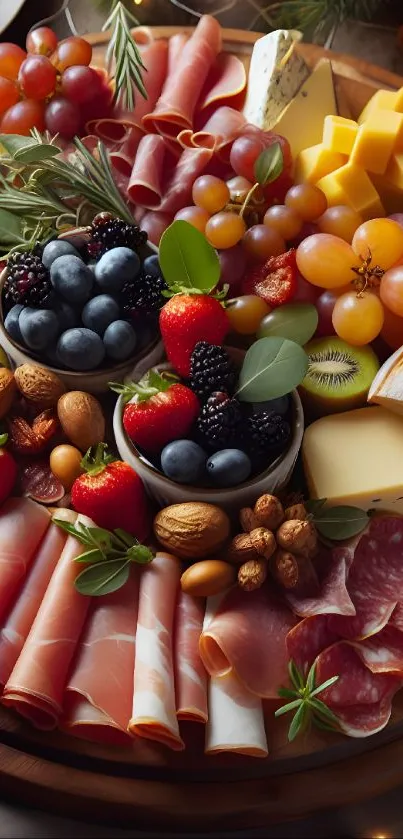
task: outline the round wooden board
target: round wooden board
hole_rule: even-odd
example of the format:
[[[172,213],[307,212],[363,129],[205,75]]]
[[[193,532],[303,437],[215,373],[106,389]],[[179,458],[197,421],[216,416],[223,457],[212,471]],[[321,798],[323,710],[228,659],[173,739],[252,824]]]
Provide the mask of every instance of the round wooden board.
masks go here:
[[[207,756],[203,754],[203,727],[190,724],[183,732],[188,747],[184,753],[174,753],[140,739],[130,747],[119,748],[86,742],[58,732],[39,732],[9,711],[0,707],[0,788],[6,797],[36,807],[86,819],[155,830],[180,832],[247,829],[266,826],[272,822],[301,818],[322,808],[337,807],[375,796],[403,783],[402,749],[403,719],[403,695],[394,702],[392,721],[382,733],[368,739],[354,739],[315,732],[288,745],[285,721],[273,723],[273,708],[267,707],[267,725],[270,756],[264,760],[229,755]],[[306,44],[297,46],[311,67],[322,57],[331,57],[340,114],[356,117],[376,89],[383,87],[394,89],[403,86],[403,78],[371,64]],[[248,67],[253,44],[262,34],[224,29],[224,48],[238,55]],[[94,48],[94,64],[103,65],[107,33],[88,36]],[[179,30],[168,27],[153,27],[152,31],[156,38],[166,38]]]

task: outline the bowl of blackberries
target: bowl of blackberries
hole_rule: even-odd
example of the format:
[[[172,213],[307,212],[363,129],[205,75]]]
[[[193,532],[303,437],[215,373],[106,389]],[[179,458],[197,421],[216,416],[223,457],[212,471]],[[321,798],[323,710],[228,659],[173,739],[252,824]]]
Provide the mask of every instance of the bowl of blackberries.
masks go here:
[[[160,506],[187,501],[204,501],[221,505],[230,513],[253,503],[260,494],[279,492],[288,483],[301,446],[304,428],[303,410],[297,390],[271,401],[249,404],[240,402],[236,397],[237,382],[244,355],[241,349],[214,345],[201,340],[193,350],[189,379],[178,378],[169,363],[162,363],[145,372],[140,364],[133,380],[111,387],[120,394],[114,411],[114,433],[117,447],[122,458],[131,465],[144,481],[149,493]]]
[[[0,278],[0,341],[16,366],[34,360],[56,372],[69,388],[85,390],[94,393],[107,392],[109,380],[121,381],[135,365],[139,358],[148,358],[151,365],[160,360],[162,353],[158,324],[159,310],[165,301],[162,292],[166,287],[159,266],[157,249],[147,242],[147,234],[135,224],[129,224],[106,213],[100,213],[95,217],[91,226],[71,230],[28,252],[16,251],[10,254]]]

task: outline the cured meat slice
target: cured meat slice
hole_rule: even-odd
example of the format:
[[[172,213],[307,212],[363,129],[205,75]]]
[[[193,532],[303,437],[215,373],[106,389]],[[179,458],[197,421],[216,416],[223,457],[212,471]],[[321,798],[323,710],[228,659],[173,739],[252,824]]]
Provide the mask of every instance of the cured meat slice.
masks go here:
[[[245,117],[239,112],[230,107],[222,106],[216,110],[213,114],[206,122],[201,129],[194,133],[189,129],[183,130],[178,136],[178,142],[184,147],[200,147],[209,148],[215,151],[220,151],[227,145],[231,145],[234,140],[240,135],[245,127],[246,123]]]
[[[167,78],[157,105],[143,119],[144,128],[149,131],[156,131],[169,137],[176,137],[181,128],[190,128],[193,123],[193,115],[202,89],[209,72],[221,48],[221,28],[218,22],[211,16],[205,15],[200,20],[193,34],[183,48],[175,71],[169,74]],[[176,80],[180,75],[180,85]]]
[[[66,542],[24,646],[4,689],[2,701],[26,717],[38,728],[51,729],[55,727],[62,710],[64,691],[68,673],[85,620],[91,598],[82,595],[75,589],[74,582],[77,574],[83,569],[73,561],[83,550],[82,544],[74,537],[69,535]],[[95,526],[91,519],[79,514],[76,520],[90,526]]]
[[[294,612],[301,617],[309,617],[322,614],[349,615],[355,615],[355,607],[347,587],[347,575],[354,557],[354,553],[358,540],[353,540],[350,545],[335,549],[331,551],[324,549],[315,562],[320,580],[320,593],[313,597],[305,597],[294,594],[290,590],[286,595],[287,601]]]
[[[199,654],[199,639],[202,631],[205,608],[205,603],[203,599],[195,598],[181,591],[177,602],[175,626],[175,671],[176,705],[178,719],[186,719],[201,722],[206,722],[208,717],[207,698],[207,675]]]
[[[198,105],[199,111],[212,106],[218,107],[218,104],[230,104],[242,107],[242,101],[246,88],[247,79],[245,67],[243,63],[238,57],[226,52],[222,52],[217,57],[206,80]]]
[[[287,679],[288,655],[286,645],[287,633],[295,623],[295,618],[287,607],[276,596],[268,586],[264,586],[256,591],[247,593],[235,586],[221,602],[215,616],[207,628],[203,630],[200,640],[200,654],[207,670],[213,676],[223,676],[234,671],[244,686],[259,697],[276,698],[279,685]]]
[[[248,691],[240,682],[233,671],[222,677],[214,676],[209,679],[208,699],[209,713],[206,729],[205,744],[205,750],[206,754],[224,752],[228,751],[251,756],[265,758],[268,753],[267,741],[264,722],[263,708],[261,699]],[[206,631],[216,613],[223,596],[219,595],[208,599],[204,622],[204,630]]]
[[[393,626],[403,632],[403,604],[398,602],[389,620],[389,625]]]
[[[131,735],[111,725],[110,720],[102,711],[96,708],[87,700],[77,695],[76,699],[70,708],[68,718],[62,717],[59,723],[59,727],[70,735],[78,738],[100,743],[104,745],[126,746],[134,741]]]
[[[141,227],[147,234],[149,239],[154,245],[158,246],[162,235],[167,228],[173,221],[173,216],[166,213],[162,213],[153,211],[149,211],[144,214],[141,219]]]
[[[359,642],[352,642],[354,648],[361,659],[371,672],[376,673],[382,673],[395,672],[403,675],[403,633],[399,630],[392,626],[388,625],[378,633],[366,639]]]
[[[34,557],[18,597],[0,633],[0,688],[5,685],[21,652],[48,585],[50,579],[61,554],[66,540],[66,534],[56,525],[51,523]],[[58,518],[74,523],[76,515],[72,510],[59,509]]]
[[[183,50],[188,40],[188,36],[184,33],[178,33],[172,36],[171,36],[168,42],[168,51],[167,74],[167,79],[176,74]]]
[[[3,619],[16,595],[29,566],[50,522],[50,515],[46,508],[27,498],[9,498],[1,508],[0,513],[0,619]]]
[[[126,732],[131,716],[133,696],[133,681],[138,602],[138,576],[137,569],[132,569],[131,577],[122,589],[98,599],[93,600],[81,640],[73,669],[67,684],[64,704],[63,725],[67,728],[73,728],[75,734],[79,727],[80,736],[91,739],[96,731],[97,740],[109,740],[109,729],[118,729],[127,736]],[[94,716],[93,709],[102,713]],[[83,697],[87,702],[83,703]]]
[[[306,675],[318,655],[325,649],[339,640],[339,635],[330,629],[328,616],[324,615],[316,615],[302,620],[288,632],[286,642],[289,658],[293,660],[300,671]]]
[[[173,215],[184,207],[192,203],[191,199],[193,184],[197,177],[202,174],[205,170],[212,157],[212,150],[203,148],[190,148],[183,151],[178,161],[170,179],[166,182],[163,197],[158,208],[160,212]]]
[[[163,190],[163,182],[169,150],[162,136],[150,134],[145,136],[140,140],[128,186],[128,196],[133,203],[151,209],[160,207]]]
[[[181,570],[179,561],[173,556],[160,552],[150,565],[142,569],[140,583],[139,606],[136,639],[133,709],[129,727],[130,732],[149,739],[158,741],[175,750],[184,749],[184,744],[180,736],[176,713],[172,643],[175,611]]]

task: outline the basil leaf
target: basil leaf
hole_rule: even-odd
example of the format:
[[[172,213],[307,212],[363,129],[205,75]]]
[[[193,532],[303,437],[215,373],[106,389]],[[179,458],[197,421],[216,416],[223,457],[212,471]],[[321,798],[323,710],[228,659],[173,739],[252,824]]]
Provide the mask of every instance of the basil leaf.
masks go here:
[[[332,508],[325,509],[314,516],[313,520],[320,535],[328,539],[335,541],[341,541],[352,537],[358,534],[364,530],[368,523],[369,517],[367,513],[359,508],[345,505],[347,506],[336,506]]]
[[[0,145],[3,146],[10,156],[14,158],[21,151],[37,145],[37,141],[32,136],[30,137],[23,136],[16,134],[0,134]]]
[[[159,247],[159,260],[162,273],[172,293],[176,293],[194,291],[207,294],[213,290],[219,281],[221,270],[217,252],[208,242],[203,234],[190,224],[182,220],[177,220],[172,223],[163,234]]]
[[[249,402],[258,402],[273,399],[287,394],[299,385],[305,376],[308,366],[308,357],[302,347],[290,340],[277,337],[270,337],[257,340],[247,352],[241,369],[236,396],[242,401]]]
[[[128,580],[130,572],[130,562],[126,559],[115,559],[94,564],[87,568],[78,575],[75,580],[75,587],[82,595],[97,596],[102,596],[116,591],[122,587]]]
[[[317,329],[318,321],[318,312],[315,306],[311,303],[302,303],[288,304],[278,307],[264,317],[260,325],[257,335],[258,338],[277,336],[290,339],[303,346],[311,339]]]
[[[14,159],[19,162],[27,163],[35,163],[52,158],[60,154],[60,149],[54,145],[38,143],[33,145],[22,148],[15,152]]]
[[[284,162],[282,150],[280,144],[277,142],[262,151],[255,163],[254,172],[256,180],[261,186],[265,186],[277,179],[282,172],[284,167]]]
[[[23,230],[22,225],[22,220],[13,213],[4,209],[0,209],[0,242],[18,244],[24,242]]]

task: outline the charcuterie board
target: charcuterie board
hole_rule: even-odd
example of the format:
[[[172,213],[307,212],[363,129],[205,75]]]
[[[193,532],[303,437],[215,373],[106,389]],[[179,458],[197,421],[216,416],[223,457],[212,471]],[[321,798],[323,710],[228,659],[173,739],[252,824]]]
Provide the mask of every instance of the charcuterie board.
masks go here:
[[[133,746],[122,748],[91,743],[60,733],[39,732],[5,709],[0,709],[0,776],[3,795],[31,805],[93,820],[187,833],[197,826],[198,830],[224,830],[261,827],[271,822],[300,818],[317,809],[342,805],[376,795],[402,783],[403,775],[400,758],[403,729],[403,698],[399,695],[394,705],[392,720],[383,732],[368,739],[352,739],[316,732],[305,736],[293,744],[287,743],[286,725],[271,726],[272,709],[267,705],[269,757],[258,761],[236,756],[203,756],[203,728],[189,722],[184,732],[187,748],[184,753],[172,753],[146,740],[137,739]],[[379,67],[308,44],[299,44],[297,48],[311,67],[322,57],[331,58],[340,113],[355,119],[375,90],[381,87],[393,90],[403,85],[403,79]],[[248,66],[252,48],[260,33],[224,30],[225,51],[234,53]],[[107,34],[87,36],[94,49],[94,63],[103,66]],[[154,27],[152,31],[155,38],[169,38],[176,30],[169,27]]]

